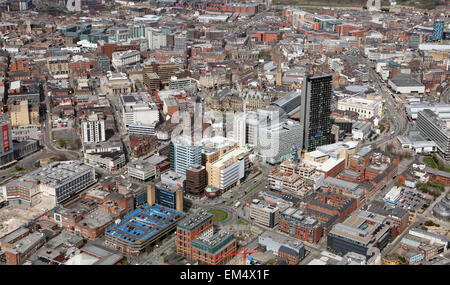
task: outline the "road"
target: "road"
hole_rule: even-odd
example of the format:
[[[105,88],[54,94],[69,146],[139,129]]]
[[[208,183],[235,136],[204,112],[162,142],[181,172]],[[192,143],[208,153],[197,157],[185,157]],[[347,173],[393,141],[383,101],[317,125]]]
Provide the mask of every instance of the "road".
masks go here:
[[[53,145],[51,137],[52,128],[51,127],[51,113],[50,98],[49,98],[46,84],[43,84],[44,88],[45,105],[45,109],[43,113],[43,119],[41,123],[42,140],[41,149],[34,153],[20,160],[15,164],[8,168],[0,170],[0,175],[7,175],[14,169],[15,165],[19,165],[26,169],[27,171],[31,171],[37,168],[33,165],[41,159],[51,156],[64,156],[68,159],[73,160],[77,160],[81,157],[80,153],[75,151],[58,149]]]
[[[381,136],[373,142],[368,141],[362,144],[362,146],[373,145],[381,145],[385,143],[393,138],[397,136],[402,135],[407,131],[408,127],[408,121],[406,113],[402,107],[402,103],[395,101],[392,96],[390,91],[386,85],[376,73],[373,69],[369,69],[369,77],[375,84],[377,88],[385,100],[385,117],[390,123],[390,127],[389,131],[385,131],[385,134]]]
[[[165,252],[169,251],[175,246],[176,236],[177,235],[171,235],[170,239],[166,240],[163,241],[161,245],[159,245],[157,249],[156,246],[147,256],[143,257],[142,256],[143,262],[138,264],[148,265],[155,264],[162,264],[163,262],[163,258],[162,254]]]
[[[42,137],[42,141],[43,145],[47,148],[47,150],[50,154],[57,155],[63,155],[67,157],[67,159],[75,160],[80,159],[81,155],[78,151],[65,150],[57,149],[53,144],[51,136],[52,129],[51,118],[50,113],[51,115],[50,97],[48,91],[47,86],[45,83],[44,88],[46,112],[45,118],[41,129],[44,133]]]

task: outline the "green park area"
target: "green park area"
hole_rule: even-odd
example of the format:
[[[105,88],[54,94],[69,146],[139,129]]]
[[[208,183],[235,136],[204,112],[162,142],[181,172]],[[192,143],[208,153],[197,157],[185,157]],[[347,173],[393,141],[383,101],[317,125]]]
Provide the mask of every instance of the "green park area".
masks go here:
[[[249,225],[247,223],[241,220],[237,220],[236,223],[236,224],[241,225]]]
[[[434,169],[438,169],[442,171],[450,172],[450,168],[446,167],[443,162],[436,158],[432,156],[427,156],[423,158],[423,162],[429,167]]]
[[[213,220],[215,222],[219,222],[224,220],[227,219],[228,215],[226,211],[219,209],[212,209],[208,211],[208,212],[214,215]]]

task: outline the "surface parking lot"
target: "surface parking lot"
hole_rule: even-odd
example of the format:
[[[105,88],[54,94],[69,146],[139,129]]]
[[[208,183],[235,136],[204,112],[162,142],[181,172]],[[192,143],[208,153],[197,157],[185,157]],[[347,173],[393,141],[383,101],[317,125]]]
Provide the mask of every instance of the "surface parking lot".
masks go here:
[[[396,203],[396,206],[412,211],[422,212],[429,206],[432,201],[433,197],[425,193],[421,193],[420,191],[412,189],[404,188],[401,190],[401,194],[399,199]]]

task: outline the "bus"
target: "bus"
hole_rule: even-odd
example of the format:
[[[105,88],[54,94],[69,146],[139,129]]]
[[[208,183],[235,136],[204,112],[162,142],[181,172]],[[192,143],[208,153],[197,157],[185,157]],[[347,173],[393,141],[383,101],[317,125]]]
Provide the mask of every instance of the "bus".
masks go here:
[[[235,208],[239,207],[239,206],[241,203],[239,200],[234,206]]]

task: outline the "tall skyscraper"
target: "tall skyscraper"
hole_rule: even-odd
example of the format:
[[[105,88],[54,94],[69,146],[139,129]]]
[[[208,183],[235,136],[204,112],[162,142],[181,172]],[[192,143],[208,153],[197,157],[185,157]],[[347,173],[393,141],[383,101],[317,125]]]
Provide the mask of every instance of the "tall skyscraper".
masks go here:
[[[316,149],[316,147],[330,143],[331,123],[330,117],[331,111],[332,85],[332,75],[323,75],[321,76],[308,76],[304,79],[302,88],[300,112],[300,119],[303,124],[303,136],[301,144],[308,151],[312,151]]]
[[[433,30],[433,41],[437,41],[442,40],[443,36],[444,26],[444,21],[440,20],[436,20],[434,23]]]

